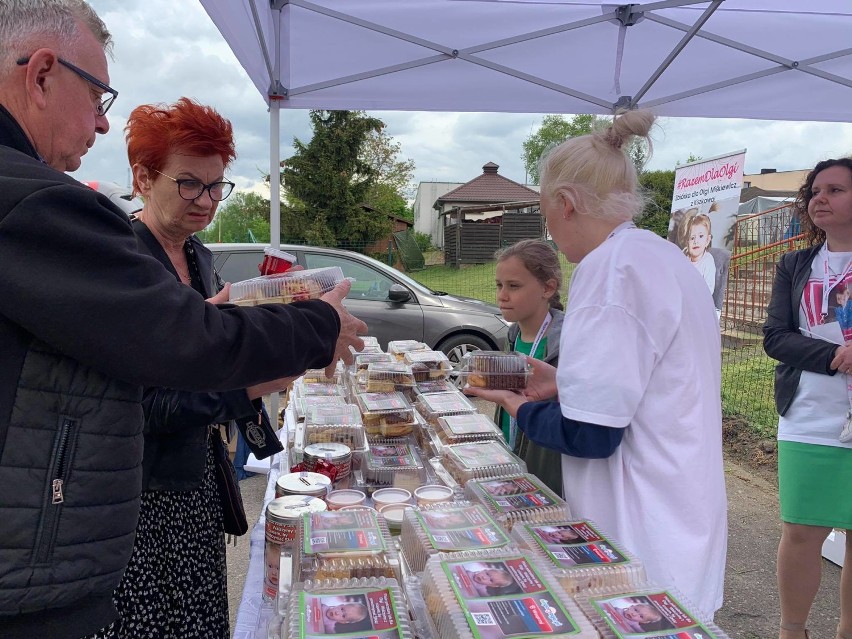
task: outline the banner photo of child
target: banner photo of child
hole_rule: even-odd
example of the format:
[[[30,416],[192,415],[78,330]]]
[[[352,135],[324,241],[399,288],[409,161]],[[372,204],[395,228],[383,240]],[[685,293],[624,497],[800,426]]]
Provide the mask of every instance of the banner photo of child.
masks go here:
[[[303,636],[307,638],[334,635],[352,635],[357,632],[361,636],[368,636],[387,639],[398,636],[396,614],[391,594],[386,589],[362,594],[318,595],[303,593],[304,625]]]

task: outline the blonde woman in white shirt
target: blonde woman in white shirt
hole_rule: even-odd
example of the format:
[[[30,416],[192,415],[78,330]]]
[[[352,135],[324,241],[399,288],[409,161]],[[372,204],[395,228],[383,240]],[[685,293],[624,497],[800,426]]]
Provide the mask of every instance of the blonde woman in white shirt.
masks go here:
[[[721,607],[727,538],[726,505],[722,457],[720,388],[721,344],[715,309],[701,277],[674,244],[634,226],[631,219],[643,209],[636,170],[622,149],[631,136],[647,137],[655,117],[648,112],[633,111],[616,118],[608,130],[564,141],[541,161],[541,208],[554,241],[567,260],[578,264],[572,278],[561,337],[559,369],[534,361],[533,386],[523,395],[505,391],[475,391],[471,393],[502,404],[532,441],[562,452],[564,494],[573,512],[596,521],[644,560],[649,578],[662,586],[675,586],[708,616]],[[558,395],[558,401],[531,401]]]

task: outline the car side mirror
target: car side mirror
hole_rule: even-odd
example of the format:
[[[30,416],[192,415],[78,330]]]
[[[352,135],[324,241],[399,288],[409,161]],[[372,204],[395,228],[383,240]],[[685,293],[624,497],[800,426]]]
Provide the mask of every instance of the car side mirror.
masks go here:
[[[409,301],[411,298],[411,294],[409,290],[403,286],[398,284],[393,284],[388,291],[388,301],[396,303],[403,303]]]

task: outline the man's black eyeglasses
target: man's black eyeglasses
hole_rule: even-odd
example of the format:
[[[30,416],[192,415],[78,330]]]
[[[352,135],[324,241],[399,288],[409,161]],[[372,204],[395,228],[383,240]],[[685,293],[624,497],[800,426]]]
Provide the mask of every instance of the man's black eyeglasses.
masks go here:
[[[96,111],[99,116],[104,116],[108,111],[118,96],[118,92],[90,74],[69,62],[61,58],[57,57],[58,62],[82,78],[100,89],[104,92],[110,94],[108,97],[102,99],[96,106]],[[16,65],[25,65],[29,63],[31,57],[27,56],[16,60]]]
[[[171,180],[177,184],[180,197],[186,200],[192,201],[199,197],[207,190],[212,201],[218,202],[227,198],[231,193],[235,185],[234,183],[227,181],[222,181],[206,184],[196,179],[177,179],[163,173],[155,169],[151,169],[155,172]]]

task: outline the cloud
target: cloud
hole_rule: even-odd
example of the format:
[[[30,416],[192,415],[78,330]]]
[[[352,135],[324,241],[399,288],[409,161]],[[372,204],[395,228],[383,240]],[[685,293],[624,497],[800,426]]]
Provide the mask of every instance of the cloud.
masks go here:
[[[110,67],[110,82],[121,94],[110,112],[111,133],[100,138],[74,177],[85,180],[111,180],[125,185],[129,175],[122,128],[132,108],[142,103],[171,102],[185,95],[216,108],[234,124],[238,156],[228,175],[243,189],[251,189],[269,169],[269,113],[263,100],[197,0],[89,0],[115,37],[115,60]],[[520,182],[524,180],[521,143],[541,122],[542,114],[400,112],[375,112],[387,125],[387,132],[401,144],[402,155],[416,161],[415,181],[466,182],[480,174],[482,165],[491,160],[500,166],[500,174]],[[719,119],[663,118],[654,134],[655,152],[648,169],[670,169],[691,154],[707,158],[747,147],[746,173],[757,173],[763,168],[786,170],[809,168],[823,158],[852,154],[852,124]],[[307,111],[282,110],[280,119],[281,159],[291,156],[293,136],[307,141],[311,134]]]

